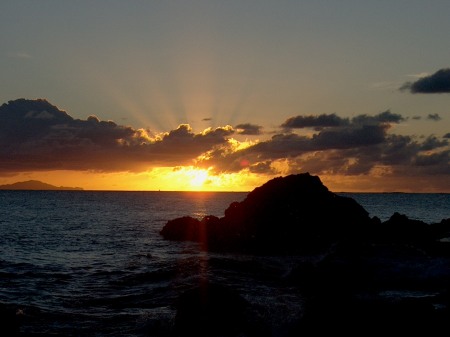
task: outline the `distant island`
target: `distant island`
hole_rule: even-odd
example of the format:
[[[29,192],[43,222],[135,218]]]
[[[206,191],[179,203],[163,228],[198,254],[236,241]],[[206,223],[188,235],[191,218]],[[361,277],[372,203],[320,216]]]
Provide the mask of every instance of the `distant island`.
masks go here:
[[[72,187],[56,186],[39,181],[35,180],[28,180],[30,181],[18,182],[11,184],[0,185],[0,190],[83,190],[82,188],[78,187]]]

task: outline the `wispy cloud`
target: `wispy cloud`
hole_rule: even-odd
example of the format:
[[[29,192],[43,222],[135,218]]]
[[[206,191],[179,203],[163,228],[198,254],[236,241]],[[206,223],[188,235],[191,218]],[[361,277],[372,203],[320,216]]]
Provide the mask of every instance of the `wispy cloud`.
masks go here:
[[[413,78],[418,79],[426,77],[427,77],[431,74],[428,72],[423,72],[415,74],[410,74],[406,76]]]
[[[378,90],[397,90],[401,83],[397,82],[389,81],[383,81],[379,82],[376,82],[369,84],[369,88],[371,89]]]
[[[29,59],[33,57],[28,53],[22,52],[10,52],[12,53],[7,53],[7,55],[9,58],[24,59]]]

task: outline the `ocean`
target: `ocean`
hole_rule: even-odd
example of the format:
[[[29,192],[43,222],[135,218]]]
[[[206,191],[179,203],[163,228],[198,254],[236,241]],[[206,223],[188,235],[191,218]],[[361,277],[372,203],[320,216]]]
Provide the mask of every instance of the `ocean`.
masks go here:
[[[223,216],[230,202],[243,200],[248,193],[234,192],[108,192],[78,191],[0,191],[0,305],[14,309],[20,320],[20,331],[23,336],[171,336],[175,314],[174,303],[181,293],[203,280],[208,280],[225,285],[237,291],[255,307],[271,328],[273,336],[284,336],[285,328],[302,313],[303,297],[293,285],[280,283],[281,276],[289,273],[298,260],[295,256],[280,257],[209,253],[200,250],[196,243],[164,241],[159,232],[168,220],[187,215],[200,218],[206,215]],[[338,193],[355,199],[372,215],[386,221],[395,211],[430,224],[450,217],[450,194],[360,193]]]

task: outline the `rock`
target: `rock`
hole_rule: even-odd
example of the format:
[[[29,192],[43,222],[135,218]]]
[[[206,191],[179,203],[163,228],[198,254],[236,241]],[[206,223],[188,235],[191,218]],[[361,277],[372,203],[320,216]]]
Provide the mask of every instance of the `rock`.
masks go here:
[[[161,230],[161,234],[165,239],[176,240],[190,240],[202,243],[204,247],[214,250],[245,250],[260,252],[289,253],[295,251],[306,251],[326,249],[336,241],[357,237],[361,235],[366,227],[372,224],[367,211],[352,198],[340,196],[329,191],[322,183],[319,177],[306,173],[275,178],[255,189],[241,202],[232,202],[225,211],[225,216],[221,218],[210,216],[204,218],[200,221],[189,217],[183,217],[169,221]]]
[[[193,241],[200,241],[200,227],[199,229],[200,222],[199,220],[189,216],[185,216],[183,217],[169,220],[163,228],[160,233],[162,236],[171,240],[180,241],[186,241],[184,240]]]
[[[381,237],[386,240],[398,242],[412,242],[429,241],[433,238],[431,230],[431,226],[424,222],[417,220],[409,219],[406,215],[395,212],[387,221],[383,222],[380,227],[381,231]]]
[[[375,336],[395,334],[402,335],[414,335],[421,334],[435,336],[445,330],[449,313],[448,309],[434,309],[433,304],[433,299],[423,298],[406,298],[394,300],[390,299],[363,299],[365,298],[335,296],[331,298],[323,298],[308,306],[304,315],[299,321],[297,327],[292,336],[317,336],[329,334],[335,335],[358,336],[364,335]]]
[[[0,336],[7,336],[11,337],[15,336],[19,336],[20,328],[20,324],[18,316],[15,309],[11,306],[5,305],[7,304],[0,303]]]
[[[272,179],[265,184],[252,191],[243,202],[231,204],[225,212],[224,222],[237,236],[255,244],[258,249],[280,251],[285,249],[308,250],[323,246],[327,247],[335,241],[352,236],[358,236],[360,229],[371,223],[367,211],[354,200],[350,198],[339,196],[329,191],[322,183],[318,177],[306,173]]]
[[[410,219],[404,214],[394,213],[389,220],[382,222],[376,217],[370,218],[367,211],[352,198],[341,196],[331,192],[322,183],[319,177],[304,173],[275,178],[256,188],[241,202],[232,202],[225,211],[224,217],[207,216],[200,220],[188,216],[168,221],[160,233],[165,239],[176,240],[188,240],[201,243],[203,249],[219,251],[234,251],[269,254],[316,253],[325,252],[337,244],[346,243],[348,247],[354,247],[355,242],[411,245],[419,249],[424,249],[431,254],[449,255],[450,219],[446,219],[436,224],[428,224],[418,220]]]
[[[450,218],[446,218],[448,219],[442,219],[441,222],[432,224],[430,225],[432,234],[438,239],[445,239],[450,238]]]
[[[234,290],[216,283],[204,282],[197,286],[181,294],[176,304],[175,330],[178,336],[219,336],[223,337],[230,336],[266,336],[266,334],[258,329],[258,325],[254,322],[249,309],[249,303]]]

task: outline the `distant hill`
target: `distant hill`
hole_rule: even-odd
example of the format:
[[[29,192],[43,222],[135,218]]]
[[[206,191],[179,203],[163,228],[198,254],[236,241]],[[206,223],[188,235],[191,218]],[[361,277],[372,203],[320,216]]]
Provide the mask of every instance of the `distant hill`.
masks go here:
[[[83,190],[82,188],[78,187],[70,187],[56,186],[39,181],[35,180],[28,180],[30,181],[19,182],[11,184],[0,185],[0,190]]]

